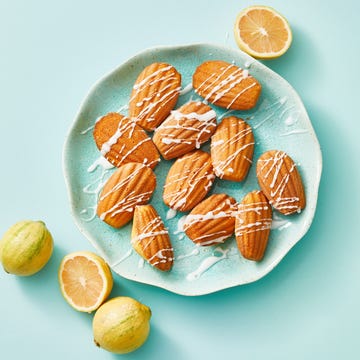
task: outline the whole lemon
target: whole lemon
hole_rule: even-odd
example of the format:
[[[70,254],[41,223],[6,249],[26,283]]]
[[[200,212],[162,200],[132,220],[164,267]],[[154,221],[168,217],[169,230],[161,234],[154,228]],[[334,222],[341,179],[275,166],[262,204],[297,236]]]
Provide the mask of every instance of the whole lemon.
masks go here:
[[[151,312],[150,308],[134,299],[129,297],[116,297],[103,304],[95,313],[93,321],[93,329],[94,341],[96,345],[108,351],[115,353],[122,354],[131,352],[139,348],[146,340],[149,334],[150,328],[149,320],[151,316]]]
[[[24,276],[28,276],[34,274],[44,267],[50,258],[53,250],[53,239],[44,222],[40,221],[25,220],[16,223],[7,230],[0,242],[0,260],[6,272],[17,275]]]

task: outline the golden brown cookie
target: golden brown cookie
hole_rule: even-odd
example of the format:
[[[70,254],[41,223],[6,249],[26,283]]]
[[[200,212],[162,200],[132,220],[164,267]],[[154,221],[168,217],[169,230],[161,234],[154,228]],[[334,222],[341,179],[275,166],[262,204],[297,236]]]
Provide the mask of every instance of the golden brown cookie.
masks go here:
[[[138,163],[128,163],[117,169],[110,177],[105,184],[99,197],[97,208],[97,215],[106,223],[116,228],[120,228],[132,219],[136,206],[145,204],[149,201],[156,186],[156,178],[154,173],[148,166]]]
[[[249,74],[248,70],[244,70],[235,65],[219,60],[207,61],[198,66],[193,75],[193,87],[198,94],[208,101],[223,108],[237,110],[247,110],[253,108],[257,102],[261,92],[261,85],[254,77]]]
[[[236,213],[235,230],[236,239],[238,248],[243,257],[250,260],[259,261],[263,258],[267,245],[271,227],[272,219],[272,212],[270,204],[264,194],[260,191],[252,191],[245,196],[239,205]]]
[[[152,205],[146,205],[136,206],[133,220],[133,224],[131,238],[131,242],[137,253],[141,256],[151,265],[163,271],[166,271],[170,270],[173,264],[174,254],[167,228],[166,229],[162,220]]]
[[[234,181],[243,181],[247,175],[252,162],[255,141],[251,127],[243,120],[234,116],[230,117],[224,118],[217,128],[211,139],[211,156],[214,169],[216,176],[222,179]]]
[[[153,63],[146,67],[139,75],[133,87],[129,103],[129,117],[147,131],[152,131],[168,116],[170,112],[175,106],[180,93],[181,85],[181,76],[173,66],[166,63]]]
[[[211,107],[201,102],[190,101],[172,112],[162,124],[155,130],[153,140],[161,155],[167,160],[178,157],[200,147],[203,143],[207,141],[214,132],[216,128],[216,113]]]
[[[164,187],[163,198],[165,204],[174,210],[185,211],[189,211],[199,203],[207,194],[211,187],[215,177],[211,163],[211,158],[209,154],[200,150],[196,150],[184,155],[176,160],[171,167],[168,173]]]
[[[293,160],[283,151],[275,150],[271,150],[262,154],[257,161],[257,169],[256,167],[257,176],[260,187],[272,206],[282,214],[287,215],[299,212],[305,208],[306,202],[304,189],[301,177]]]
[[[237,205],[235,199],[225,194],[213,194],[198,204],[187,216],[183,227],[186,234],[196,245],[207,246],[222,243],[234,233],[235,221],[235,213],[237,209]]]
[[[108,113],[97,121],[94,128],[93,135],[97,146],[103,156],[114,166],[119,167],[130,162],[136,162],[145,164],[153,168],[160,162],[160,156],[153,142],[143,129],[137,125],[128,118],[118,113]]]

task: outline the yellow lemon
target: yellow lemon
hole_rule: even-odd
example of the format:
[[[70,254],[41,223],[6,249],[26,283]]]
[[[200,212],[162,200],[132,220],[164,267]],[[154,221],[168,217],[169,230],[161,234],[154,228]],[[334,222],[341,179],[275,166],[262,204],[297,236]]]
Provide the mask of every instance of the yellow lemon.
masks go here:
[[[151,312],[150,308],[134,299],[129,297],[118,297],[110,300],[102,305],[96,312],[93,321],[93,332],[96,345],[108,351],[115,353],[122,354],[131,352],[143,345],[149,335],[150,327],[149,321],[151,316]]]
[[[0,259],[5,271],[12,274],[24,276],[28,276],[37,272],[43,268],[50,258],[53,250],[53,240],[51,235],[43,221],[37,221],[25,220],[17,223],[10,227],[4,235],[0,243]]]
[[[78,251],[66,255],[61,262],[58,275],[61,292],[68,303],[74,308],[79,311],[86,312],[90,312],[95,310],[108,298],[113,286],[113,280],[110,268],[100,256],[88,251]]]
[[[236,19],[234,30],[235,39],[240,49],[257,59],[274,59],[284,54],[290,46],[292,41],[292,31],[286,19],[273,8],[266,6],[255,5],[246,8],[239,13]]]

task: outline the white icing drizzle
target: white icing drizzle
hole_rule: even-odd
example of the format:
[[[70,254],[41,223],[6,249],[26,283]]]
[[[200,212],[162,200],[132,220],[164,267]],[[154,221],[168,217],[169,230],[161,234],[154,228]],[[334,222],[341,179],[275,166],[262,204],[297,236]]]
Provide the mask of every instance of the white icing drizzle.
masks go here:
[[[124,136],[124,134],[128,131],[129,131],[128,138],[131,138],[135,129],[136,124],[133,122],[129,121],[125,118],[122,118],[119,122],[118,128],[117,129],[115,133],[105,142],[103,144],[100,150],[101,154],[105,157],[106,157],[106,155],[110,150],[113,145],[117,143],[120,137]],[[150,140],[150,138],[146,138],[146,142]]]
[[[127,157],[146,142],[150,141],[152,140],[148,137],[140,141],[134,146],[124,154],[121,161],[123,162]],[[147,159],[144,159],[144,163],[148,162],[147,161]]]
[[[224,144],[225,140],[224,139],[220,139],[216,141],[214,141],[212,142],[212,146],[215,147],[219,146],[220,145]]]
[[[287,132],[279,134],[279,136],[287,136],[300,134],[304,134],[308,132],[306,129],[297,129]]]
[[[158,159],[156,159],[152,161],[149,162],[147,158],[144,159],[142,164],[143,164],[151,168],[153,164],[158,163],[162,160]]]
[[[174,84],[171,80],[176,79],[175,73],[170,73],[163,76],[158,77],[161,73],[165,73],[169,70],[174,68],[170,65],[159,69],[150,74],[140,82],[134,84],[133,89],[133,93],[129,103],[131,103],[139,94],[141,92],[148,87],[153,85],[159,82],[169,81],[169,84],[160,89],[158,89],[145,98],[135,104],[136,107],[142,107],[145,102],[149,102],[141,110],[133,120],[140,121],[144,119],[148,122],[154,121],[154,117],[161,109],[166,103],[170,101],[178,94],[182,87],[177,87],[169,91],[169,88],[172,88]],[[153,108],[155,110],[152,114]]]
[[[166,220],[168,220],[172,219],[177,215],[177,211],[175,210],[170,208],[167,212],[166,216]]]
[[[133,250],[131,247],[121,258],[111,265],[111,267],[114,267],[118,265],[122,262],[128,258],[132,255]]]
[[[221,69],[222,70],[219,74],[215,73],[211,75],[202,83],[198,87],[195,91],[198,92],[202,89],[202,91],[206,91],[210,89],[209,93],[205,96],[205,101],[210,101],[210,98],[214,96],[214,98],[211,102],[215,103],[231,91],[236,85],[240,84],[243,80],[249,76],[248,71],[245,71],[244,70],[231,64],[230,65]],[[249,85],[250,86],[245,87],[242,91],[238,92],[234,98],[227,107],[228,110],[234,102],[244,93],[257,84],[254,82]],[[233,69],[225,78],[221,80],[224,74],[233,67]]]
[[[159,215],[150,221],[141,229],[137,235],[137,236],[132,238],[131,241],[133,243],[141,242],[142,244],[142,250],[146,250],[156,238],[158,236],[164,235],[168,235],[168,231],[165,227]]]
[[[285,120],[285,122],[284,120],[286,126],[290,126],[294,125],[295,121],[293,117],[292,116],[288,116]]]
[[[275,187],[282,167],[284,163],[284,158],[287,157],[287,153],[280,151],[276,151],[274,156],[267,159],[259,159],[259,163],[263,163],[260,168],[262,172],[264,167],[270,165],[267,171],[264,175],[264,179],[266,179],[270,176],[272,176],[271,181],[269,186],[271,190],[270,195],[273,199],[269,202],[278,210],[293,209],[297,209],[300,211],[298,204],[299,198],[295,196],[296,197],[283,197],[283,194],[286,188],[292,172],[297,168],[294,162],[291,167],[288,171],[285,176],[283,176],[277,186]]]
[[[205,184],[204,187],[207,192],[212,185],[215,176],[213,172],[207,172],[201,176],[199,175],[203,169],[202,170],[203,166],[199,166],[199,167],[191,169],[185,169],[181,175],[179,174],[175,174],[167,177],[167,182],[164,186],[164,190],[165,188],[174,186],[175,189],[174,191],[164,194],[164,200],[170,199],[169,203],[169,207],[173,208],[177,210],[181,208],[185,204],[192,193],[196,190],[199,185],[199,183],[205,180]],[[178,187],[173,184],[182,184],[186,180],[188,186],[181,188],[178,191]],[[176,159],[180,162],[188,159],[187,157]],[[207,166],[206,162],[205,164],[201,164]]]
[[[172,111],[170,117],[164,123],[159,126],[158,131],[166,130],[167,137],[162,137],[161,141],[165,144],[169,145],[173,144],[175,146],[170,146],[163,154],[168,154],[178,144],[182,143],[192,145],[195,141],[195,146],[198,150],[204,141],[202,137],[204,133],[211,134],[216,126],[216,114],[214,110],[210,109],[210,110],[202,114],[196,112],[184,113],[179,110]],[[193,134],[190,138],[188,134],[181,135],[177,130],[190,130]],[[196,124],[191,124],[192,120],[198,123]]]
[[[145,262],[146,261],[142,258],[140,258],[138,264],[138,268],[144,268]]]
[[[193,83],[191,83],[187,84],[182,90],[181,88],[179,95],[180,93],[180,96],[184,95],[191,91],[193,89],[192,84]]]
[[[230,249],[223,249],[220,247],[215,248],[214,253],[215,254],[216,252],[221,253],[221,256],[217,256],[213,255],[208,257],[203,260],[198,268],[194,271],[190,273],[186,276],[187,281],[192,281],[196,280],[201,276],[214,265],[220,261],[221,261],[227,258],[227,254],[229,250]]]
[[[295,105],[292,105],[288,107],[284,107],[284,108],[281,112],[279,116],[279,118],[283,118],[285,114],[289,112],[291,110],[295,108]]]
[[[199,245],[203,246],[212,245],[218,243],[223,243],[225,239],[229,238],[229,235],[225,233],[227,232],[225,231],[220,231],[209,234],[206,234],[195,239],[197,240]],[[206,240],[210,237],[212,238],[209,240]],[[214,238],[212,237],[216,236],[216,238]]]
[[[94,129],[94,125],[91,126],[84,130],[80,132],[81,135],[85,135],[86,134]]]
[[[143,133],[143,130],[137,126],[134,122],[125,117],[120,119],[118,126],[115,132],[101,147],[100,151],[103,157],[107,157],[107,154],[110,152],[113,145],[117,144],[120,138],[128,139],[132,138],[135,132]],[[112,154],[113,158],[112,161],[118,166],[124,163],[128,157],[141,147],[145,143],[151,141],[151,137],[145,136],[142,140],[138,141],[134,146],[126,147],[125,143],[119,143],[119,148]],[[150,167],[153,164],[158,162],[158,160],[154,160],[150,162],[145,158],[142,163]],[[145,135],[139,134],[143,137]]]
[[[97,168],[99,165],[102,169],[101,175],[85,186],[84,186],[82,190],[85,194],[92,195],[95,199],[95,204],[103,187],[106,182],[106,176],[110,170],[107,166],[106,162],[102,161],[96,161],[100,159],[98,159],[88,168],[88,172],[96,170],[94,165],[95,163]],[[80,211],[80,215],[87,214],[91,212],[92,215],[87,217],[82,217],[82,220],[88,222],[92,221],[96,217],[96,213],[97,205],[91,206]],[[94,166],[94,170],[92,169]]]
[[[109,210],[105,211],[100,214],[100,220],[104,220],[109,213],[111,217],[113,217],[120,213],[128,211],[128,212],[132,212],[137,204],[142,203],[144,197],[149,197],[152,192],[150,190],[149,192],[145,192],[140,194],[134,194],[134,192],[131,192],[130,194],[120,201],[114,204]],[[99,199],[102,200],[116,190],[114,190],[109,193],[105,194],[107,195],[102,197]]]
[[[100,121],[103,117],[103,115],[98,116],[95,120],[95,124]]]
[[[163,137],[161,140],[163,143],[168,145],[173,144],[179,144],[181,143],[190,144],[188,145],[192,144],[192,141],[190,140],[173,137],[169,137],[173,134],[169,134],[168,137],[166,137]],[[168,149],[165,153],[167,154],[169,151]]]
[[[105,181],[103,181],[105,173],[105,171],[103,171],[100,177],[97,178],[85,186],[82,189],[84,193],[92,195],[98,195],[100,192],[105,183]]]
[[[216,207],[213,210],[209,211],[205,214],[191,214],[187,215],[183,227],[185,230],[196,224],[197,225],[202,226],[201,223],[210,221],[212,220],[227,219],[236,215],[235,206],[231,203],[230,199],[226,199]],[[210,232],[209,230],[207,233],[196,238],[192,238],[193,241],[200,245],[204,246],[215,243],[222,243],[225,239],[229,237],[229,233],[226,231]],[[209,241],[208,238],[212,238]]]
[[[83,221],[88,222],[92,221],[96,216],[96,206],[89,206],[89,207],[84,209],[80,211],[80,215],[89,214],[87,213],[91,212],[91,215],[87,217],[81,216],[83,217],[81,217]]]
[[[262,104],[259,109],[259,113],[263,113],[267,115],[265,118],[261,119],[261,121],[253,126],[254,129],[257,129],[263,125],[268,121],[274,117],[281,108],[285,105],[287,101],[287,97],[283,97],[273,103],[269,105],[265,106]]]
[[[182,260],[182,259],[194,256],[199,255],[200,251],[198,248],[194,248],[191,252],[186,254],[180,255],[179,254],[176,258],[176,260]]]
[[[246,234],[253,233],[253,232],[269,230],[271,227],[272,219],[270,216],[269,218],[261,217],[262,213],[263,212],[269,209],[267,202],[255,202],[257,203],[246,204],[242,204],[238,211],[238,220],[240,220],[236,227],[235,232],[236,236],[243,236]],[[240,214],[252,213],[250,212],[254,212],[260,216],[260,220],[252,222],[246,222],[245,224]],[[251,218],[251,216],[247,216],[247,220]]]
[[[185,225],[184,223],[185,228],[191,226],[195,223],[218,219],[227,218],[233,215],[231,211],[219,211],[220,207],[218,208],[208,212],[205,214],[191,214],[187,215]],[[224,207],[223,205],[222,208]]]
[[[229,104],[227,107],[228,110],[236,100],[244,93],[253,87],[257,85],[257,83],[253,82],[253,83],[246,87],[241,91],[237,93],[237,94]],[[242,77],[244,78],[248,77],[246,76]],[[236,85],[235,83],[234,87]]]
[[[114,165],[110,163],[107,159],[102,156],[101,156],[95,160],[92,165],[91,164],[87,170],[88,172],[92,172],[96,170],[99,166],[104,169],[106,170],[114,168]]]
[[[172,233],[175,235],[176,235],[184,232],[184,225],[186,221],[187,215],[183,215],[178,221],[177,226],[177,230]]]
[[[283,219],[280,217],[275,213],[273,215],[273,219],[271,227],[272,230],[278,230],[280,231],[292,225],[291,221],[290,221],[287,219]]]
[[[144,199],[150,197],[153,191],[141,192],[143,193],[137,193],[132,191],[119,201],[115,203],[112,207],[105,211],[100,214],[99,218],[103,221],[108,214],[111,217],[115,217],[118,213],[127,212],[125,211],[132,212],[135,206],[140,203],[143,203]],[[104,194],[102,194],[99,200],[102,201],[113,194],[115,192],[122,188],[125,188],[136,174],[140,171],[142,171],[142,167],[138,167],[135,171],[114,185],[109,191]]]
[[[121,113],[122,111],[127,110],[129,109],[129,105],[127,104],[126,104],[122,106],[115,112]]]
[[[244,63],[244,68],[249,69],[254,62],[255,61],[249,60]]]
[[[225,154],[228,153],[227,149],[232,145],[242,143],[242,139],[246,137],[253,132],[250,127],[246,127],[240,131],[229,132],[230,134],[233,133],[234,135],[226,140],[221,139],[217,141],[212,141],[211,146],[212,152]],[[221,161],[213,161],[214,170],[217,175],[221,178],[225,173],[225,171],[229,172],[233,172],[234,170],[231,166],[235,160],[246,148],[255,144],[254,142],[250,142],[244,144],[236,149],[236,151],[230,153],[227,158]],[[252,164],[252,160],[244,156],[244,159]],[[231,127],[237,128],[238,124],[231,124]]]
[[[175,119],[178,120],[183,119],[181,118],[190,119],[195,119],[201,122],[207,122],[214,119],[216,116],[216,114],[214,110],[212,109],[205,113],[201,114],[200,114],[196,112],[185,114],[177,110],[174,110],[171,112]]]
[[[147,87],[148,83],[151,85],[157,82],[158,81],[162,81],[163,78],[157,79],[156,78],[160,73],[165,72],[171,69],[172,67],[170,64],[169,66],[163,67],[153,72],[146,77],[140,82],[134,84],[133,89],[138,91],[139,93],[146,85]],[[156,79],[154,80],[150,80],[154,78]]]
[[[161,249],[148,259],[148,261],[150,264],[154,266],[159,264],[162,263],[166,263],[175,259],[173,258],[163,254],[168,252],[173,253],[173,248],[164,248],[166,249]]]

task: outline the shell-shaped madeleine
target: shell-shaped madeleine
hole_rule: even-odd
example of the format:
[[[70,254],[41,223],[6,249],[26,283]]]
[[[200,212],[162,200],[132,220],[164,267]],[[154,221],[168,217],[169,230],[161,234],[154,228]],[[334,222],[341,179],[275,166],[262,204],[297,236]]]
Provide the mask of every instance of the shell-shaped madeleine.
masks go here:
[[[194,243],[203,246],[208,246],[221,243],[234,234],[235,220],[235,213],[237,209],[237,205],[235,199],[225,194],[213,194],[198,204],[187,216],[183,227],[186,234]]]
[[[97,146],[103,156],[114,166],[119,167],[130,162],[136,162],[145,164],[153,168],[157,165],[160,160],[159,154],[154,144],[151,139],[144,130],[128,118],[118,113],[108,113],[97,121],[94,128],[93,135]]]
[[[304,189],[301,177],[292,158],[283,151],[275,150],[271,150],[262,154],[258,159],[256,171],[259,185],[272,206],[282,214],[287,215],[299,212],[305,208],[306,202]]]
[[[236,212],[235,231],[237,246],[243,257],[250,260],[259,261],[263,258],[267,245],[271,227],[272,219],[272,209],[265,195],[260,191],[253,191],[244,196],[238,207],[238,211]]]
[[[251,127],[243,120],[234,116],[230,117],[224,118],[217,128],[211,139],[211,154],[212,162],[216,176],[222,179],[234,181],[243,181],[247,175],[252,162],[255,141]]]
[[[151,265],[163,271],[167,271],[170,270],[173,264],[174,254],[169,235],[167,229],[166,229],[162,220],[152,205],[142,205],[135,208],[131,238],[131,242],[134,248],[140,256],[141,256]]]
[[[157,148],[165,159],[173,159],[200,147],[203,143],[207,141],[214,132],[216,128],[216,113],[211,107],[201,102],[190,101],[172,112],[160,126],[155,130],[153,140]]]
[[[215,177],[211,163],[211,158],[209,154],[200,150],[196,150],[184,155],[176,160],[171,167],[168,173],[164,187],[163,198],[165,204],[173,209],[181,211],[189,211],[203,199],[211,188],[213,181]]]
[[[181,85],[181,76],[173,66],[166,63],[153,63],[146,67],[139,75],[133,87],[129,104],[129,117],[147,131],[152,131],[168,116],[170,112],[175,106],[180,93]]]
[[[132,219],[136,206],[145,204],[149,201],[156,186],[156,178],[154,173],[148,166],[138,163],[128,163],[117,169],[110,177],[105,184],[100,194],[97,207],[97,215],[106,223],[116,228],[120,228]]]
[[[256,79],[249,74],[248,70],[244,70],[233,64],[228,63],[224,61],[212,60],[214,61],[207,61],[198,66],[193,75],[193,87],[197,93],[208,101],[216,105],[227,109],[240,110],[247,110],[253,108],[257,102],[261,92],[261,85]]]

